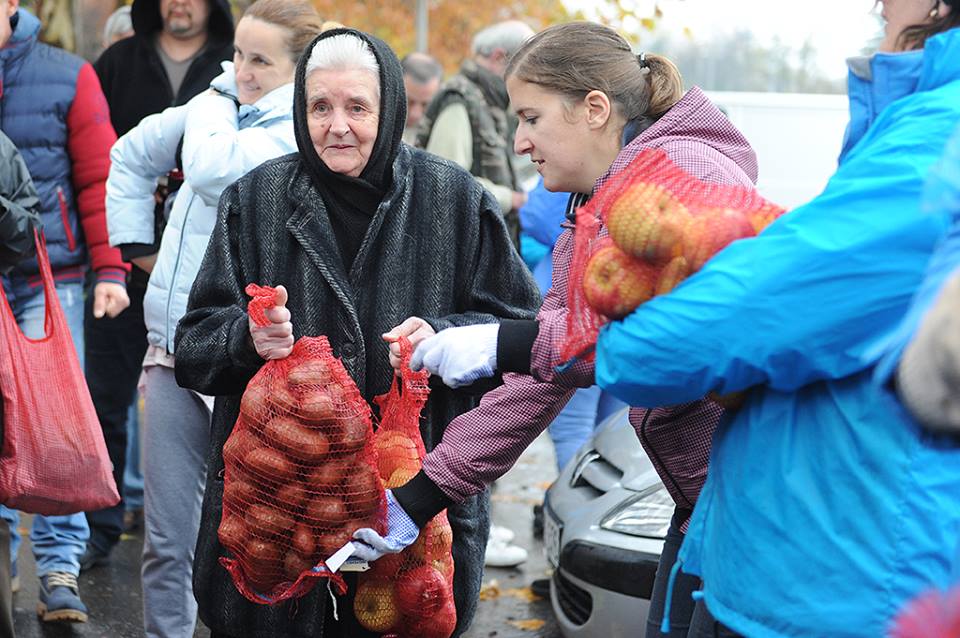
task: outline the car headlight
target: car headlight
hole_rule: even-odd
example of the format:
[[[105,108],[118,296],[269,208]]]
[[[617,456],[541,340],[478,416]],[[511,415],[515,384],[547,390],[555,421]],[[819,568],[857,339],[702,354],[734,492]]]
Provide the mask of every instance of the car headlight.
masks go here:
[[[657,487],[629,498],[610,511],[601,521],[600,527],[604,529],[641,537],[658,538],[665,538],[675,507],[675,502],[662,484]]]

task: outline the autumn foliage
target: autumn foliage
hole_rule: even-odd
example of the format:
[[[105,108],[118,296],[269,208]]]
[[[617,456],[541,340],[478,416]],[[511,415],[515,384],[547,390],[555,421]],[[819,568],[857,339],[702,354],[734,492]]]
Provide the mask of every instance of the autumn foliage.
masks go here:
[[[429,12],[429,29],[428,52],[439,59],[448,73],[455,72],[463,59],[469,55],[472,37],[477,31],[495,22],[510,19],[521,19],[537,30],[556,23],[572,20],[578,16],[568,12],[559,0],[518,0],[510,2],[467,4],[450,0],[433,0],[428,2]],[[416,49],[415,13],[416,0],[359,0],[352,2],[329,0],[314,0],[314,4],[324,20],[332,20],[373,34],[387,42],[400,57]]]

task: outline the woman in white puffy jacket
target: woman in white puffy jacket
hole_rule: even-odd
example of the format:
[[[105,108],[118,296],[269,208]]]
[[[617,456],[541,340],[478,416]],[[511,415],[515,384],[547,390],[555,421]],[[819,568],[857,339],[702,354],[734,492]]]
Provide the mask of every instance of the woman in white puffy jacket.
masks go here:
[[[197,610],[190,581],[203,492],[212,400],[178,387],[174,377],[174,336],[215,224],[219,197],[224,188],[263,162],[296,151],[292,117],[294,72],[299,54],[320,31],[323,22],[307,0],[258,0],[247,9],[236,28],[234,61],[223,63],[224,72],[212,82],[211,89],[185,104],[148,117],[119,140],[111,151],[112,164],[107,185],[107,216],[111,245],[124,247],[151,274],[143,307],[149,344],[140,383],[145,397],[144,467],[145,487],[145,536],[142,575],[145,635],[169,638],[193,636]],[[147,254],[155,244],[154,192],[157,179],[176,168],[179,146],[184,182],[177,193],[156,255]]]

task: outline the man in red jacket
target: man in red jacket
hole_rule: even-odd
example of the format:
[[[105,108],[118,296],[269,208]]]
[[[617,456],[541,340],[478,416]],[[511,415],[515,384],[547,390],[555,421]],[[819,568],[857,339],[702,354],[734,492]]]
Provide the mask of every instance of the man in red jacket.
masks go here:
[[[109,246],[105,215],[105,183],[109,169],[109,150],[116,139],[110,120],[108,108],[93,67],[78,57],[37,41],[40,23],[32,14],[18,8],[19,0],[0,0],[0,72],[4,82],[0,96],[0,127],[18,147],[34,181],[40,200],[39,208],[58,295],[81,363],[83,359],[83,282],[90,267],[96,280],[92,292],[95,316],[115,316],[129,304],[124,280],[128,267],[121,260],[119,251]],[[31,537],[40,583],[38,613],[43,621],[85,622],[88,614],[78,591],[79,560],[90,533],[83,513],[67,516],[34,516]],[[4,291],[23,332],[33,339],[44,335],[44,297],[35,259],[21,261],[3,280]],[[1,507],[0,515],[10,526],[14,575],[20,538],[17,530],[19,519],[17,513]]]

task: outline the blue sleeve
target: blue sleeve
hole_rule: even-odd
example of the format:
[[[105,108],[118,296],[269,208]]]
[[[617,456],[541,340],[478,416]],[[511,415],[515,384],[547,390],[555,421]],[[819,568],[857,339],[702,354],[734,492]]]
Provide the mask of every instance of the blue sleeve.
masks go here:
[[[960,126],[952,136],[943,157],[931,170],[924,189],[922,211],[934,215],[948,214],[952,221],[950,231],[931,258],[924,278],[904,319],[897,330],[879,352],[880,362],[874,375],[878,383],[884,384],[889,380],[900,360],[904,349],[918,329],[921,320],[935,300],[949,275],[960,265]]]
[[[554,193],[547,191],[543,185],[541,177],[536,186],[529,194],[526,202],[519,211],[521,226],[524,232],[540,243],[548,247],[552,247],[563,230],[561,225],[565,219],[565,214],[569,193],[558,192]]]
[[[890,334],[903,315],[935,245],[949,225],[945,215],[919,215],[920,188],[928,168],[942,153],[944,141],[958,118],[951,95],[933,104],[906,99],[895,114],[885,113],[847,157],[819,197],[779,219],[760,236],[735,242],[669,295],[652,299],[624,320],[604,327],[598,340],[596,374],[598,384],[632,405],[649,407],[692,401],[713,390],[726,394],[762,383],[778,391],[792,391],[820,379],[839,379],[866,368],[865,354]]]

